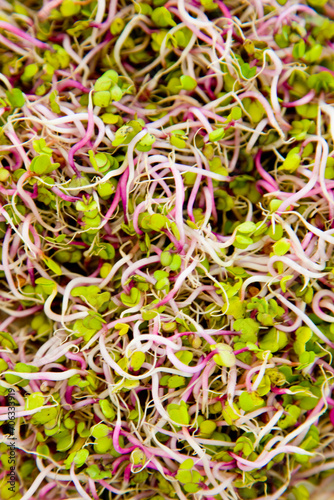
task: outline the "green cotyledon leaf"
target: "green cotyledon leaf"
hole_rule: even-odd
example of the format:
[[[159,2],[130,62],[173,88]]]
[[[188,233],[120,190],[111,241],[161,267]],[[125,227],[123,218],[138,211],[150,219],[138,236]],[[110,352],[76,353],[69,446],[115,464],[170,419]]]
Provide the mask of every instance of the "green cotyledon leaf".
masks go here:
[[[190,421],[190,417],[188,413],[188,407],[184,401],[181,401],[180,404],[169,404],[167,407],[167,411],[172,421],[182,426],[185,425],[189,425]]]
[[[265,406],[265,400],[259,396],[256,392],[252,392],[250,393],[246,391],[244,391],[240,394],[239,399],[239,404],[242,410],[249,412],[253,411],[262,407]]]
[[[116,147],[122,144],[127,144],[142,130],[142,126],[138,121],[132,120],[125,125],[124,125],[118,129],[115,135],[115,138],[112,143],[113,146]]]
[[[217,365],[227,367],[231,367],[235,365],[236,363],[236,358],[230,345],[221,343],[217,343],[217,344],[210,345],[210,349],[212,350],[216,350],[219,352],[213,356],[213,358]]]

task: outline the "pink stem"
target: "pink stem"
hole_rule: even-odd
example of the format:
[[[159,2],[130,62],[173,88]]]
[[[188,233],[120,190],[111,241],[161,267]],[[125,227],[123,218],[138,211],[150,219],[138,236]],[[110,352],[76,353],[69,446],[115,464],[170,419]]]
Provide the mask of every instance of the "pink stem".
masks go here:
[[[23,39],[29,42],[38,48],[52,50],[49,46],[49,45],[34,38],[26,33],[20,29],[4,21],[0,21],[0,29],[3,29],[10,32],[18,37]]]
[[[282,106],[287,108],[292,107],[299,106],[310,103],[311,102],[315,95],[315,91],[313,90],[312,90],[309,92],[304,96],[298,100],[290,102],[285,102],[281,103]]]

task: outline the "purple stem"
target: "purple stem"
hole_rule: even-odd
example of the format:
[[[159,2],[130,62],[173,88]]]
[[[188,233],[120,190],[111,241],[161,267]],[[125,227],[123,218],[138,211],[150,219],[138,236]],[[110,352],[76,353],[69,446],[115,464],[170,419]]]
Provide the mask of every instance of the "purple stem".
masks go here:
[[[20,38],[26,40],[38,48],[52,50],[52,49],[49,45],[34,38],[26,33],[20,29],[16,27],[11,24],[4,21],[0,21],[0,29],[3,29],[15,35]]]
[[[68,386],[65,393],[65,399],[68,404],[72,405],[72,394],[74,390],[75,387],[73,386]]]
[[[281,103],[282,106],[287,108],[292,107],[299,106],[310,103],[311,102],[315,95],[315,91],[313,90],[311,90],[304,96],[298,100],[297,100],[290,102],[285,102]]]
[[[51,190],[58,196],[65,201],[74,202],[81,200],[81,197],[77,197],[64,194],[60,189],[56,187],[52,187]]]
[[[120,190],[120,194],[123,206],[124,216],[125,223],[128,223],[127,214],[126,216],[127,208],[127,194],[126,190],[127,182],[129,175],[129,169],[127,166],[127,168],[124,172],[119,182]]]
[[[262,152],[260,148],[257,154],[256,153],[255,161],[255,165],[258,172],[263,179],[268,182],[271,187],[276,191],[280,189],[277,183],[268,172],[266,172],[261,163],[261,156]]]
[[[85,93],[89,93],[90,91],[90,89],[89,89],[83,85],[81,83],[71,79],[67,80],[63,80],[57,83],[57,90],[60,92],[67,88],[77,88],[83,92]]]

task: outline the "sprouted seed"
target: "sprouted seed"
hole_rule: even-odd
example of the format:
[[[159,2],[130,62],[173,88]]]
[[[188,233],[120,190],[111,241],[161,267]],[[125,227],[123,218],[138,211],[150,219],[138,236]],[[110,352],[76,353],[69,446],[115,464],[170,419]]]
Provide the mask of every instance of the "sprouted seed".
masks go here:
[[[333,500],[334,482],[334,149],[334,8],[332,0],[82,0],[22,1],[0,0],[0,238],[1,242],[0,289],[0,498],[6,500],[267,500]]]

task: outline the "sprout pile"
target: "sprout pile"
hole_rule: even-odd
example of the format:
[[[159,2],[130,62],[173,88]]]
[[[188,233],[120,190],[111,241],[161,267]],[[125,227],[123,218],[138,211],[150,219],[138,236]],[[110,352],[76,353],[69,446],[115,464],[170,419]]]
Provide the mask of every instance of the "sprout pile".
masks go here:
[[[4,500],[263,500],[331,500],[334,484],[334,151],[334,5],[332,0],[110,0],[0,0],[0,264],[0,498]],[[11,457],[15,442],[15,467]]]

